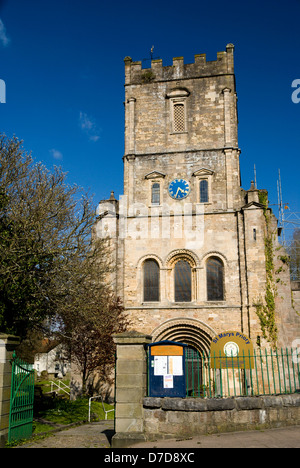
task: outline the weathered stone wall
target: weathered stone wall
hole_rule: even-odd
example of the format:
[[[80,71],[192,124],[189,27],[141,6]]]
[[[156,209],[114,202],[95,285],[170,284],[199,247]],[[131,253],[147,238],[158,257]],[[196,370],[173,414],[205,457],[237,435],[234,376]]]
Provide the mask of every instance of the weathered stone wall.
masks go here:
[[[295,311],[300,315],[300,281],[293,281],[292,284],[292,304]]]
[[[129,108],[126,113],[125,130],[126,128],[125,154],[163,153],[167,151],[198,149],[200,145],[204,148],[219,148],[224,146],[224,127],[225,123],[224,100],[228,100],[228,122],[232,127],[229,132],[233,140],[237,141],[237,137],[235,123],[236,103],[233,67],[233,47],[229,45],[226,51],[218,54],[218,60],[206,63],[205,56],[196,56],[193,64],[184,64],[184,57],[174,58],[172,66],[162,66],[162,61],[153,61],[151,69],[142,69],[142,62],[134,62],[130,59],[125,60],[125,89],[126,95],[125,105]],[[187,89],[190,94],[187,109],[187,132],[177,135],[173,134],[170,122],[170,103],[166,96],[175,88]],[[231,93],[225,96],[223,90],[229,88]],[[132,112],[134,108],[134,122],[132,122]]]
[[[241,329],[255,340],[261,332],[253,304],[264,292],[266,278],[264,244],[264,218],[262,209],[255,206],[251,209],[245,210],[241,213],[228,212],[206,213],[202,219],[203,236],[198,233],[196,216],[191,216],[192,229],[188,234],[195,232],[195,237],[178,236],[179,219],[175,217],[170,217],[170,238],[154,238],[150,236],[152,218],[128,219],[128,225],[137,238],[127,237],[124,241],[126,255],[124,259],[124,300],[132,322],[132,327],[150,333],[163,322],[180,316],[194,318],[208,324],[218,333],[227,329]],[[191,303],[182,305],[174,302],[174,260],[185,253],[194,256],[193,273],[193,295]],[[206,261],[209,256],[218,256],[224,264],[224,301],[207,301],[206,272]],[[160,302],[155,304],[143,303],[143,261],[148,258],[155,258],[160,266]],[[162,232],[164,218],[158,216],[154,221],[157,225],[158,233]],[[142,228],[147,223],[149,238],[144,240]],[[138,222],[142,232],[137,231]],[[256,239],[252,234],[256,228]]]
[[[104,234],[106,224],[112,221],[114,228],[111,233],[112,260],[116,267],[111,278],[117,295],[121,297],[132,326],[150,335],[165,323],[172,320],[184,328],[186,320],[198,321],[197,334],[205,333],[205,327],[210,327],[210,334],[232,329],[242,331],[256,343],[258,336],[262,346],[266,346],[255,304],[264,302],[266,289],[266,268],[265,244],[267,228],[266,215],[270,218],[270,230],[276,239],[277,220],[260,202],[259,192],[252,183],[250,190],[241,189],[237,125],[237,109],[232,44],[228,44],[226,51],[218,53],[215,61],[207,62],[204,54],[195,56],[195,63],[185,64],[182,57],[174,58],[172,66],[163,66],[161,60],[152,60],[151,68],[143,69],[141,62],[133,62],[129,56],[125,60],[125,139],[124,170],[124,196],[119,204],[112,197],[99,205],[99,216],[95,231]],[[279,330],[278,346],[291,346],[292,340],[300,336],[300,320],[292,306],[288,267],[281,268],[279,244],[275,238],[274,243],[274,288],[278,290],[276,298],[276,318]],[[210,256],[218,257],[224,264],[224,301],[207,301],[206,262]],[[188,303],[176,303],[174,292],[174,271],[176,260],[188,259],[192,270],[192,300]],[[151,258],[156,260],[159,266],[160,299],[156,303],[144,302],[143,277],[144,261]],[[172,99],[176,97],[185,101],[186,131],[175,132],[173,126]],[[190,184],[190,192],[184,200],[174,200],[169,196],[168,187],[171,181],[178,178],[184,178]],[[209,202],[200,203],[200,181],[203,177],[208,181]],[[159,183],[160,205],[152,204],[151,189],[153,183]],[[298,299],[294,293],[294,303]]]
[[[222,432],[294,425],[300,424],[300,393],[277,396],[239,397],[219,399],[183,398],[159,398],[147,397],[147,360],[146,345],[152,341],[153,337],[134,331],[113,336],[117,347],[116,389],[115,432],[112,442],[113,448],[125,447],[146,439],[150,440],[167,437],[190,436],[215,432]]]
[[[215,149],[210,151],[176,152],[170,153],[166,150],[164,153],[148,155],[141,155],[129,160],[125,165],[127,179],[131,189],[126,192],[129,198],[132,192],[132,201],[136,203],[141,203],[147,207],[151,206],[150,188],[153,181],[148,175],[157,170],[163,175],[156,180],[160,183],[161,201],[160,205],[166,204],[171,207],[183,204],[170,199],[168,192],[168,187],[171,181],[175,178],[185,178],[190,182],[191,190],[189,197],[182,203],[192,203],[194,208],[198,200],[198,189],[199,179],[193,174],[202,168],[212,171],[211,191],[209,203],[204,205],[204,212],[215,212],[227,209],[227,187],[226,156],[224,151]],[[241,205],[243,198],[243,194],[239,187],[239,175],[237,172],[234,176],[235,181],[234,186],[234,192],[235,204]],[[233,155],[235,167],[238,163],[238,155],[235,151]]]
[[[217,61],[206,62],[205,55],[195,56],[195,63],[185,65],[183,58],[174,58],[172,67],[162,67],[162,61],[153,61],[151,69],[142,69],[141,62],[134,62],[130,59],[125,60],[125,146],[124,169],[124,192],[128,197],[129,204],[136,202],[148,204],[149,190],[145,190],[145,184],[149,185],[149,181],[145,181],[145,175],[153,170],[157,170],[165,175],[164,185],[166,186],[175,177],[187,177],[191,181],[193,172],[202,168],[213,170],[213,195],[211,199],[214,209],[232,207],[235,200],[240,204],[240,182],[239,153],[237,139],[237,111],[234,72],[233,67],[233,47],[230,43],[224,52],[218,53]],[[174,90],[187,92],[185,111],[186,131],[177,133],[172,130],[172,101],[169,97]],[[161,190],[165,201],[170,202],[165,190]],[[196,198],[194,190],[191,201],[195,203]]]
[[[154,398],[148,397],[144,399],[144,427],[145,435],[148,440],[177,436],[184,437],[212,433],[280,427],[300,424],[300,394],[290,394],[292,395],[251,397],[240,397],[236,398],[204,400],[198,399]]]

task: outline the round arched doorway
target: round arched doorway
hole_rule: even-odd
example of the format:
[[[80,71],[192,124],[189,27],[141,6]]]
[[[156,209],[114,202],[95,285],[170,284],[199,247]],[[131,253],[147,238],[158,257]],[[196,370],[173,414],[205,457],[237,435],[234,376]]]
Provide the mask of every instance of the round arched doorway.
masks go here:
[[[168,340],[182,342],[194,348],[206,356],[208,356],[211,342],[213,337],[217,334],[213,329],[203,322],[199,320],[191,318],[177,318],[175,319],[171,319],[164,322],[152,331],[153,342]]]
[[[168,340],[184,343],[188,345],[186,349],[186,370],[187,392],[188,396],[202,396],[205,391],[205,374],[207,370],[207,365],[209,352],[212,339],[216,334],[213,329],[204,323],[196,319],[186,318],[178,318],[169,320],[160,325],[152,332],[153,342]]]

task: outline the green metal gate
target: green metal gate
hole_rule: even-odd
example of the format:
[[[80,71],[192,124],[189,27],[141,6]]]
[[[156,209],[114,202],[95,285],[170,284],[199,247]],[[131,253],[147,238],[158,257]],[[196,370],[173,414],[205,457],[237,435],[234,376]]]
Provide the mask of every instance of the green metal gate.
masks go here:
[[[9,442],[22,439],[29,438],[32,434],[33,413],[34,393],[34,371],[31,365],[26,363],[17,357],[14,351],[12,362],[11,398],[10,407],[10,415],[8,440]]]

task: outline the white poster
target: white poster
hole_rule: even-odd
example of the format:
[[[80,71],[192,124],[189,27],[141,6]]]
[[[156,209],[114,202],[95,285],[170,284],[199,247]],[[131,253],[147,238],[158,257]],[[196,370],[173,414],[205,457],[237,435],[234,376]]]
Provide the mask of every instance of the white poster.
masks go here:
[[[156,376],[163,375],[163,376],[167,374],[168,372],[168,356],[154,356],[154,375]]]
[[[183,367],[182,362],[183,364],[183,360],[182,356],[169,356],[169,374],[171,374],[175,376],[182,376],[183,374]]]
[[[164,384],[164,388],[168,388],[172,389],[174,387],[173,380],[173,375],[169,374],[165,375],[164,376],[163,382]]]

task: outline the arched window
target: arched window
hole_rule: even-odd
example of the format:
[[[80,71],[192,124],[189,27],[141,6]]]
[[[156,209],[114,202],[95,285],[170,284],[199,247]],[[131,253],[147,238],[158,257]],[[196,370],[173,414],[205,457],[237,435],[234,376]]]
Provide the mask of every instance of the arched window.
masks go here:
[[[160,185],[159,183],[155,183],[152,185],[151,202],[154,205],[159,205],[160,203]]]
[[[208,198],[208,181],[205,179],[204,179],[200,181],[200,203],[206,203],[209,201]]]
[[[207,274],[207,301],[219,301],[224,300],[224,270],[223,263],[218,257],[212,257],[207,260],[206,268]]]
[[[160,279],[160,272],[158,263],[154,259],[149,259],[144,262],[144,302],[156,302],[160,300],[159,295],[160,297],[160,285],[159,287]]]
[[[191,268],[188,262],[184,260],[179,260],[175,265],[175,302],[190,302],[192,297],[192,290],[191,292],[192,285],[192,281]]]

